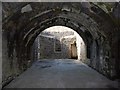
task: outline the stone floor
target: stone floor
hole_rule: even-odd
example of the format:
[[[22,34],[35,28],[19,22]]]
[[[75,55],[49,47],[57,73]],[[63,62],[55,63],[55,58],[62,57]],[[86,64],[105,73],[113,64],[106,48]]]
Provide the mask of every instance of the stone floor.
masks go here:
[[[117,87],[117,83],[108,79],[104,76],[100,74],[96,71],[92,69],[86,65],[81,62],[77,60],[67,59],[56,59],[52,60],[41,60],[34,63],[33,66],[26,71],[14,80],[8,85],[4,88],[113,88]]]

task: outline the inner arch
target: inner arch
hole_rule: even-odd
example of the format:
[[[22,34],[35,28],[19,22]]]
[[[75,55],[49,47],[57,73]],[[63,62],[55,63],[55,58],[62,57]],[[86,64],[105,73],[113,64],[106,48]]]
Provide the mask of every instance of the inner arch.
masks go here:
[[[81,60],[85,60],[86,58],[86,46],[82,38],[77,32],[70,28],[65,26],[54,26],[50,27],[41,32],[36,39],[34,43],[36,44],[34,45],[38,45],[36,49],[38,50],[36,50],[38,54],[37,55],[37,59],[41,59],[45,58],[44,59],[48,58],[57,59],[57,58],[62,59],[69,58]]]

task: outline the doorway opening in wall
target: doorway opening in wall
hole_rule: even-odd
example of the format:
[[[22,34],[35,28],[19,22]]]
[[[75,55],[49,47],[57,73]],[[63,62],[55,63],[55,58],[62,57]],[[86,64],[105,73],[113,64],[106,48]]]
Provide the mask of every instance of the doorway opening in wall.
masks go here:
[[[75,42],[70,45],[71,47],[70,51],[71,49],[71,58],[74,59],[78,59],[77,49],[76,42],[77,41],[73,41]]]
[[[72,59],[85,60],[87,58],[86,53],[87,53],[86,48],[86,46],[82,38],[77,32],[72,29],[68,27],[62,26],[53,26],[51,27],[46,29],[39,34],[34,43],[34,44],[36,48],[36,56],[38,60],[41,59]]]

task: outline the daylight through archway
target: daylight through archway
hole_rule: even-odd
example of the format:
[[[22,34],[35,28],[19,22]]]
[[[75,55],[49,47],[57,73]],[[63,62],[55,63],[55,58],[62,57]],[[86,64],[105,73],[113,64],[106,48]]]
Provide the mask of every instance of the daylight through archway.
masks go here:
[[[83,40],[78,33],[73,30],[73,29],[63,26],[53,26],[51,27],[46,29],[39,34],[34,43],[35,43],[36,47],[37,57],[37,59],[72,59],[85,60],[87,58],[86,55],[86,46]]]
[[[99,87],[97,88],[106,87],[108,88],[113,87],[119,87],[114,85],[114,81],[117,83],[115,80],[120,79],[120,52],[119,54],[120,46],[119,42],[120,30],[120,2],[114,2],[111,3],[107,2],[67,2],[21,2],[3,2],[2,5],[2,66],[2,87],[22,88],[45,87],[49,88],[50,87],[57,88],[55,87],[64,88],[86,88],[86,87],[90,88],[94,88]],[[64,31],[69,29],[73,31]],[[10,82],[15,79],[15,82]]]

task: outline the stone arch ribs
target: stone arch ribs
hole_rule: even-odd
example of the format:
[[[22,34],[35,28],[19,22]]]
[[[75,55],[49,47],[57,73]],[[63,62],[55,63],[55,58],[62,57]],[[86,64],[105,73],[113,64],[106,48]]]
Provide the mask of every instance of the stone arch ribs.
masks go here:
[[[38,5],[39,7],[36,6],[37,3],[30,3],[31,7],[32,7],[33,11],[24,13],[18,12],[16,13],[20,13],[20,17],[17,19],[19,23],[21,23],[21,26],[20,27],[18,23],[19,34],[15,34],[19,36],[18,41],[20,42],[16,45],[19,45],[17,53],[19,55],[18,59],[19,63],[19,66],[23,68],[27,68],[28,59],[29,61],[30,59],[30,50],[33,43],[35,39],[39,34],[41,32],[47,28],[58,25],[65,26],[71,28],[77,32],[83,39],[87,46],[91,47],[93,41],[98,41],[99,39],[100,44],[97,46],[102,48],[102,52],[106,50],[105,41],[106,40],[108,39],[107,34],[108,32],[103,30],[107,29],[105,28],[99,24],[98,20],[97,20],[92,16],[86,13],[82,12],[80,8],[76,8],[81,4],[75,3],[73,4],[77,5],[77,7],[73,7],[72,4],[63,4],[59,5],[59,3],[54,4],[56,5],[50,6],[51,5],[46,6],[47,4],[44,6],[44,3],[42,3],[43,5]],[[107,54],[101,54],[103,59],[99,59],[103,63],[99,63],[101,68],[97,69],[100,72],[106,75],[107,75],[106,72],[109,72],[109,75],[111,75],[111,72],[107,70],[109,69],[105,66],[107,64],[109,63],[104,59],[106,55]],[[89,49],[86,49],[90,51],[91,54],[92,50],[90,49],[94,49],[94,45],[93,48]],[[27,20],[26,23],[22,23],[23,20]],[[95,59],[94,65],[95,64],[98,64]],[[12,19],[9,19],[8,22],[9,24],[9,20],[12,21]],[[26,19],[23,18],[23,16],[28,19]],[[4,25],[7,26],[7,24]],[[100,38],[101,36],[102,38],[102,39]],[[104,62],[106,64],[104,65]],[[91,67],[93,67],[92,64]],[[94,67],[95,69],[97,68],[95,67]],[[67,6],[67,10],[66,8]],[[94,15],[96,15],[95,13]],[[102,21],[101,23],[103,23]],[[36,8],[38,9],[35,9]],[[20,9],[19,10],[20,12]],[[14,14],[13,15],[14,17]]]
[[[54,14],[50,17],[52,18],[44,18],[45,17],[43,16],[39,16],[39,19],[35,17],[35,19],[38,19],[37,23],[38,21],[38,27],[37,25],[33,28],[32,28],[33,30],[28,31],[28,34],[27,32],[28,36],[30,33],[32,33],[36,32],[36,29],[40,29],[42,27],[47,27],[51,26],[55,25],[54,26],[56,25],[60,25],[67,26],[73,28],[72,26],[73,26],[76,28],[78,28],[77,32],[79,32],[80,29],[79,28],[82,26],[87,28],[85,31],[88,29],[88,30],[92,35],[94,39],[99,37],[97,33],[98,32],[97,23],[95,26],[95,23],[92,19],[88,20],[88,18],[84,13],[83,13],[79,15],[79,14],[77,15],[73,13],[67,12],[67,14],[64,14],[64,12],[58,12],[61,14],[56,13],[59,15],[54,15],[55,12],[50,12]],[[25,36],[24,39],[26,39],[25,37],[27,37],[27,36],[26,34]],[[46,14],[45,16],[47,16],[47,12]],[[44,21],[43,18],[45,19]],[[72,25],[71,27],[70,24]],[[41,13],[40,15],[42,15]],[[53,15],[53,19],[52,17]],[[87,17],[87,19],[85,18]],[[68,25],[66,25],[67,23]],[[41,19],[42,18],[42,21]],[[54,23],[55,21],[55,24]]]
[[[98,26],[95,21],[85,14],[83,13],[79,14],[75,14],[67,11],[65,11],[65,14],[62,10],[61,13],[59,10],[59,14],[57,11],[57,16],[55,10],[54,11],[54,12],[50,10],[48,11],[46,11],[42,14],[37,15],[37,17],[31,19],[31,21],[37,20],[37,23],[35,22],[36,23],[34,27],[30,30],[28,30],[28,33],[26,33],[23,39],[23,40],[25,43],[25,47],[29,49],[32,45],[35,39],[40,33],[41,32],[47,28],[52,27],[50,26],[55,26],[59,25],[66,26],[73,29],[82,37],[86,44],[86,45],[90,45],[91,41],[96,41],[101,37],[105,38],[105,35],[102,35],[102,32],[101,34],[98,28]],[[92,67],[98,70],[98,71],[101,70],[97,65],[101,63],[95,61],[94,66],[90,65]],[[54,15],[50,15],[54,17],[46,17],[45,19],[44,15],[47,16],[47,13],[52,14]],[[82,26],[85,29],[81,29]],[[54,14],[55,11],[55,16]],[[94,59],[96,60],[97,58]],[[89,36],[89,40],[88,38]],[[90,52],[92,52],[91,50]],[[50,13],[51,12],[53,13]]]

